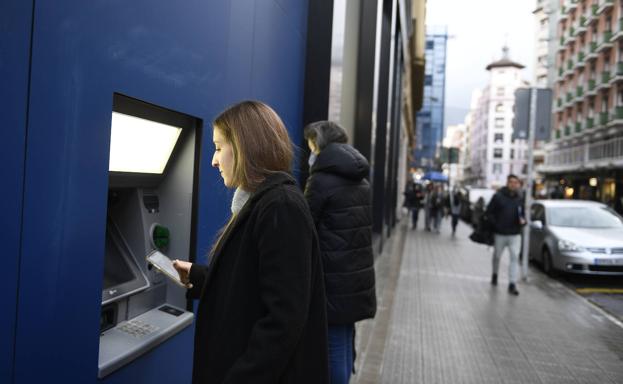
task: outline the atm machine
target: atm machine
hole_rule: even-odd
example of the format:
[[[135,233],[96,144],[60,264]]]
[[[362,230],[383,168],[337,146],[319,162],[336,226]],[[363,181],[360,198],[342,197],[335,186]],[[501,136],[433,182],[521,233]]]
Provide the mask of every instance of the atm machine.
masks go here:
[[[151,350],[192,324],[194,316],[185,298],[185,290],[147,263],[146,255],[156,249],[173,259],[195,261],[195,230],[198,172],[200,148],[201,121],[191,116],[172,111],[119,94],[114,94],[112,114],[107,215],[105,242],[105,258],[102,284],[98,378],[102,379]]]

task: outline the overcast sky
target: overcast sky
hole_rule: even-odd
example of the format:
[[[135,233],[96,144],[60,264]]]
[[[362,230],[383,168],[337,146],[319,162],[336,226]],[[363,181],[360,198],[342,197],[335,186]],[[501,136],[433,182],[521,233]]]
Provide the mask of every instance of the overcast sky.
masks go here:
[[[510,50],[510,58],[526,66],[523,72],[523,79],[533,82],[534,40],[534,17],[533,12],[536,6],[536,0],[427,0],[427,26],[444,25],[448,27],[448,32],[452,37],[448,40],[445,117],[445,126],[462,123],[469,108],[472,89],[484,87],[488,81],[488,72],[484,69],[489,63],[500,58],[502,53],[502,47],[506,41]]]

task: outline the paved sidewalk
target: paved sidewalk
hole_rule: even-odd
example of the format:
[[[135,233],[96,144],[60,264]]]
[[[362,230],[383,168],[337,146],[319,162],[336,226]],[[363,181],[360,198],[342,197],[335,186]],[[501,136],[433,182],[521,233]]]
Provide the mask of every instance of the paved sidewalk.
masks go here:
[[[414,231],[398,225],[386,252],[377,259],[377,295],[380,301],[377,318],[357,324],[357,373],[350,382],[359,384],[376,383],[582,383],[623,383],[623,327],[610,320],[606,314],[557,281],[551,280],[537,270],[531,268],[529,282],[517,285],[521,295],[515,297],[507,294],[508,254],[503,255],[498,288],[490,285],[491,263],[491,249],[468,241],[470,227],[461,223],[455,239],[449,233],[449,220],[444,220],[442,233],[438,235],[418,229]]]

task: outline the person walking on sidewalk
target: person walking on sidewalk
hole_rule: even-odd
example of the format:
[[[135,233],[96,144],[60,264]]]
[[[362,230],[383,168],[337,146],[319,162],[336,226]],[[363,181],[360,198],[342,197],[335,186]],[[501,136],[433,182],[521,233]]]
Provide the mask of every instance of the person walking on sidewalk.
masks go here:
[[[523,203],[520,193],[521,182],[516,175],[510,174],[507,178],[507,185],[499,190],[494,196],[487,207],[486,214],[492,226],[494,235],[494,250],[492,264],[493,266],[491,284],[497,286],[500,258],[505,248],[509,249],[510,256],[509,275],[509,283],[508,290],[510,294],[519,295],[516,285],[518,277],[519,265],[519,255],[521,247],[521,234],[522,226],[526,223],[525,219]]]
[[[425,224],[425,231],[431,231],[431,224],[432,218],[431,214],[432,206],[433,184],[429,182],[426,186],[424,194],[424,202]]]
[[[458,223],[462,205],[462,195],[458,189],[459,188],[455,188],[455,190],[450,194],[449,199],[450,207],[450,211],[452,219],[451,223],[452,227],[452,236],[455,236],[456,230]]]
[[[415,230],[417,226],[419,211],[421,207],[423,194],[420,185],[413,182],[408,182],[406,189],[404,193],[405,197],[405,201],[404,205],[409,211],[411,215],[411,228]]]
[[[433,225],[433,229],[435,233],[440,233],[440,227],[443,214],[444,206],[443,190],[441,185],[436,185],[433,190],[430,197],[430,214]]]
[[[323,264],[326,290],[329,343],[329,370],[332,384],[348,384],[353,367],[355,358],[354,344],[355,322],[375,316],[376,306],[374,262],[371,242],[372,224],[370,184],[366,179],[369,173],[369,162],[354,148],[347,144],[347,133],[338,124],[328,121],[320,121],[309,125],[304,130],[304,136],[311,151],[310,160],[310,175],[307,181],[304,194],[309,204],[318,234]]]

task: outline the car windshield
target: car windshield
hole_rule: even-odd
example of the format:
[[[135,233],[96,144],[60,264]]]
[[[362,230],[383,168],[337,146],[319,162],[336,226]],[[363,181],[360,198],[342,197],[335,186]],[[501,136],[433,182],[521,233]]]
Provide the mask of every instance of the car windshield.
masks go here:
[[[623,219],[611,210],[604,207],[553,207],[549,209],[549,223],[553,226],[588,228],[619,228],[623,227]]]

